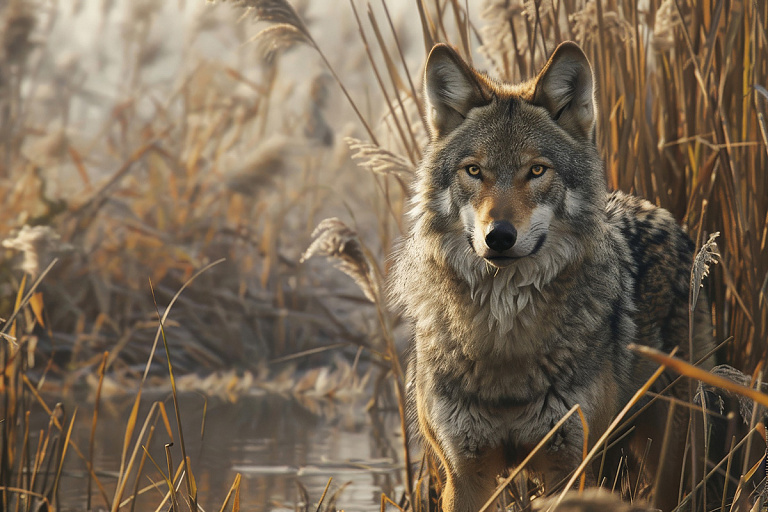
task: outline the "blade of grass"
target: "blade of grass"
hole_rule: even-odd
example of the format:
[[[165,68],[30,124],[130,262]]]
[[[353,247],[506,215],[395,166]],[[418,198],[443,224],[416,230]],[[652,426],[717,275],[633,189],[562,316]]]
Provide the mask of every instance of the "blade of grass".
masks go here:
[[[168,475],[174,475],[174,469],[171,450],[169,449],[172,447],[172,443],[167,443],[164,445],[166,458],[167,463]],[[170,484],[169,489],[170,494],[171,492],[171,499],[174,512],[178,511],[180,512],[178,501],[176,494],[175,486]]]
[[[167,411],[164,402],[158,402],[157,401],[161,419],[162,418],[163,422],[166,432],[170,439],[170,442],[173,443],[174,441],[173,433],[167,413]]]
[[[139,491],[138,488],[140,480],[140,475],[142,475],[147,456],[146,452],[143,452],[137,471],[137,477],[135,480],[133,494],[126,500],[120,504],[120,508],[126,505],[129,499],[131,502],[131,512],[134,512],[137,497],[145,491],[143,490]],[[150,445],[155,429],[154,423],[150,428],[146,441],[146,445]]]
[[[167,486],[169,490],[164,500],[160,504],[156,510],[159,511],[163,506],[170,496],[172,500],[173,512],[178,512],[179,510],[178,505],[175,501],[175,496],[174,485],[169,476],[167,476],[156,462],[147,449],[144,445],[141,446],[146,456],[152,463],[165,481]]]
[[[735,436],[732,436],[730,446],[727,457],[727,462],[725,476],[723,480],[723,487],[721,505],[721,511],[726,510],[725,505],[727,497],[727,492],[733,457],[735,440]]]
[[[116,493],[112,501],[113,505],[119,504],[122,500],[122,494],[129,474],[126,470],[127,459],[131,443],[138,419],[138,413],[143,389],[139,388],[136,398],[135,398],[127,420],[126,427],[123,439],[123,443],[120,466],[118,472],[119,476],[116,488]]]
[[[332,481],[333,477],[330,477],[327,483],[319,501],[315,512],[320,512],[323,501],[324,501]]]
[[[104,352],[102,361],[99,367],[98,374],[99,379],[96,391],[91,429],[89,440],[88,463],[87,493],[86,507],[87,511],[92,509],[91,505],[92,483],[91,472],[93,469],[93,462],[95,439],[95,433],[98,420],[100,399],[102,390],[106,364],[109,352]]]
[[[649,347],[636,345],[631,345],[630,349],[641,355],[667,367],[672,370],[686,377],[704,382],[713,386],[722,388],[749,398],[762,405],[768,407],[768,395],[751,388],[736,383],[728,379],[713,374],[679,359],[675,358]]]
[[[63,433],[63,427],[59,421],[55,416],[53,412],[40,395],[36,388],[25,374],[22,374],[22,380],[49,417],[51,417],[51,422],[59,431]],[[89,472],[93,480],[97,485],[104,500],[108,507],[111,508],[111,502],[100,480],[91,468]],[[74,441],[70,441],[71,446],[80,459],[87,465],[87,458]]]
[[[77,413],[77,409],[75,409],[72,415],[63,446],[54,482],[52,494],[53,498],[52,505],[55,509],[58,501],[58,491],[62,472],[64,463],[70,442],[72,432]]]
[[[195,279],[208,270],[225,261],[224,257],[217,260],[205,266],[194,274],[180,287],[167,306],[161,320],[161,325],[165,322],[173,306],[181,294]],[[160,327],[158,327],[155,337],[141,381],[142,385],[146,381],[157,346],[159,342],[161,331]]]
[[[163,343],[165,350],[171,387],[173,401],[183,462],[184,471],[187,476],[186,481],[189,500],[193,503],[192,509],[196,511],[197,492],[191,472],[191,468],[188,464],[189,460],[186,453],[186,449],[183,432],[175,378],[171,358],[170,349],[168,345],[162,318],[158,307],[154,290],[150,279],[149,284],[158,319],[160,323],[159,327],[161,332]],[[168,448],[165,449],[169,453]]]
[[[235,493],[239,493],[240,483],[242,478],[240,473],[237,473],[235,477],[234,481],[228,492],[220,509],[219,508],[219,512],[224,512],[230,500]]]
[[[127,453],[127,448],[134,429],[144,383],[148,376],[149,371],[161,333],[167,356],[169,352],[162,327],[173,306],[183,292],[196,278],[209,269],[223,262],[223,258],[207,265],[191,276],[180,288],[173,297],[166,308],[165,312],[161,318],[155,301],[156,309],[160,322],[139,387],[127,428],[122,461],[124,461]],[[112,501],[113,507],[111,512],[117,512],[114,507],[118,507],[122,499],[122,495],[127,484],[127,478],[133,466],[141,441],[148,426],[149,421],[156,407],[159,407],[159,402],[155,402],[152,407],[146,419],[129,461],[127,467],[121,462],[120,476],[116,488],[115,497]],[[172,436],[164,405],[161,410],[164,417],[164,423],[168,432]],[[181,442],[183,455],[185,462],[183,466],[186,466],[186,454],[182,437]],[[181,433],[181,427],[177,407],[177,420]],[[175,392],[175,382],[171,373],[172,386]],[[171,370],[171,361],[168,356],[167,360]],[[188,481],[188,491],[192,490]],[[190,491],[190,496],[194,495]]]
[[[234,496],[232,512],[239,512],[240,510],[240,493],[241,487],[239,484],[239,480],[237,485],[235,489],[235,494]]]
[[[29,463],[30,458],[29,449],[29,424],[30,412],[27,408],[25,412],[24,419],[23,439],[21,452],[22,454],[21,467],[28,468],[30,464]],[[27,482],[26,488],[33,489],[29,484],[31,476],[29,471],[20,471],[18,475],[18,487],[24,487],[23,482],[24,477],[26,476]],[[17,500],[16,512],[18,512],[20,506],[21,500]]]
[[[112,503],[112,512],[117,512],[117,508],[122,500],[123,494],[127,485],[128,477],[132,472],[139,449],[146,433],[150,427],[150,423],[155,415],[158,407],[158,402],[154,402],[151,407],[146,417],[133,449],[131,456],[123,471],[121,471],[119,480],[115,493],[115,498]]]
[[[47,446],[47,436],[44,435],[44,431],[40,429],[38,440],[37,448],[35,452],[34,462],[31,471],[31,477],[27,488],[31,490],[35,489],[35,485],[39,471],[44,455],[44,446]],[[31,510],[32,502],[28,502],[26,509],[27,512]]]

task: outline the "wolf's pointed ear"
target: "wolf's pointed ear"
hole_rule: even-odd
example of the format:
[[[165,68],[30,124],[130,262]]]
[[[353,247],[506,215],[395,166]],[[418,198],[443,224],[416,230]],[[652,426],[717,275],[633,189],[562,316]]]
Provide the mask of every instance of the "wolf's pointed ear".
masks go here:
[[[451,48],[444,44],[437,44],[431,51],[427,61],[425,73],[425,87],[427,103],[427,114],[432,138],[436,139],[445,136],[462,123],[471,109],[486,104],[490,102],[490,94],[483,90],[483,85],[476,79],[476,74],[464,60]]]
[[[564,42],[558,46],[537,78],[534,95],[533,103],[547,109],[554,120],[565,130],[578,140],[594,141],[596,112],[592,69],[586,56],[578,45],[572,42]]]

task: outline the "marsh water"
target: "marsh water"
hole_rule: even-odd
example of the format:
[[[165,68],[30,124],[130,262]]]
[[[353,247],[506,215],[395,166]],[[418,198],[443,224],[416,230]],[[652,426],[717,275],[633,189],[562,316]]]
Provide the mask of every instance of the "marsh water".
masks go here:
[[[185,444],[199,490],[199,503],[205,511],[219,510],[237,474],[241,473],[240,509],[248,511],[287,510],[303,509],[302,486],[308,493],[310,510],[314,510],[330,478],[329,497],[348,483],[338,495],[337,508],[352,511],[380,510],[381,492],[393,498],[402,494],[401,440],[397,412],[366,412],[365,403],[339,404],[326,399],[300,403],[295,398],[272,395],[243,397],[234,402],[216,398],[204,398],[194,393],[180,396],[180,407]],[[110,498],[114,488],[127,424],[134,398],[128,396],[102,400],[95,437],[94,467]],[[72,453],[68,453],[59,498],[63,510],[84,510],[87,498],[87,482],[84,464]],[[155,510],[168,488],[148,459],[140,486],[145,487],[155,481],[159,489],[152,489],[137,502],[136,510]],[[68,417],[77,408],[73,439],[86,452],[93,413],[93,404],[66,403]],[[181,460],[174,418],[173,403],[169,396],[143,398],[137,433],[153,401],[158,400],[165,402],[176,440],[173,457],[176,468]],[[169,440],[161,419],[157,424],[149,450],[157,464],[165,470],[167,466],[164,446]],[[93,510],[103,510],[107,506],[94,485],[92,495]],[[41,416],[37,429],[45,428],[47,420]]]

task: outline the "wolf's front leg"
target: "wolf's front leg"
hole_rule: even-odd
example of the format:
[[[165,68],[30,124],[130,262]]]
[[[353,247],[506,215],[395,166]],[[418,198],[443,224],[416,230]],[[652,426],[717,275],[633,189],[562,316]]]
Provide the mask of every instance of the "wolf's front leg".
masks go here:
[[[442,511],[447,512],[478,512],[491,497],[497,486],[497,477],[507,470],[503,447],[483,450],[478,456],[451,461],[446,466],[446,485],[442,494]],[[496,509],[496,502],[486,510],[494,512]]]

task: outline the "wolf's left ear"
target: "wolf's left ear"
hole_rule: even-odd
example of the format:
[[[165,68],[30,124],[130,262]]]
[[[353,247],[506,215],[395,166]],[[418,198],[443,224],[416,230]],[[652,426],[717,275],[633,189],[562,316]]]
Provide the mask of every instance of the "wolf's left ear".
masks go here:
[[[596,112],[592,69],[586,56],[578,45],[572,42],[564,42],[558,46],[537,78],[534,95],[533,103],[547,109],[554,120],[565,130],[578,140],[594,141]]]

